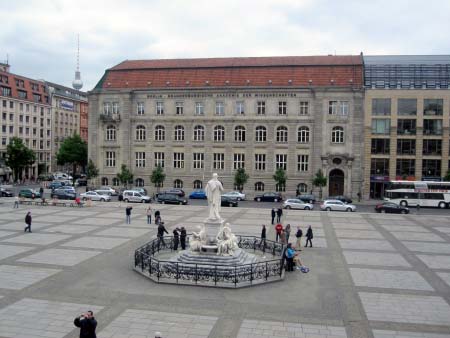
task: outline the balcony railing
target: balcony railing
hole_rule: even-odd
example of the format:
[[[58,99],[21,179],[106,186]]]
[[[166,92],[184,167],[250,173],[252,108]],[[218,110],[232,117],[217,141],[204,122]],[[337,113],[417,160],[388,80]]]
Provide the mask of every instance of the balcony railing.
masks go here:
[[[119,122],[121,121],[120,114],[110,114],[112,115],[104,114],[100,114],[99,117],[100,120],[104,122]]]

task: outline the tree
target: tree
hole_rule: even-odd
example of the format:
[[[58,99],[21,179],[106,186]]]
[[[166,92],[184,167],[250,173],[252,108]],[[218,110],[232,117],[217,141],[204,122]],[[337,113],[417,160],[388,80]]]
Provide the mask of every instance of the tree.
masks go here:
[[[97,167],[95,165],[91,159],[88,160],[87,169],[87,179],[92,179],[97,177],[99,173],[99,171]]]
[[[121,170],[116,176],[119,180],[124,186],[126,188],[128,183],[132,183],[134,175],[132,173],[127,167],[125,164],[122,164],[121,166]]]
[[[74,134],[74,135],[65,139],[60,148],[57,154],[57,164],[59,165],[72,164],[72,172],[73,180],[75,180],[75,174],[77,165],[84,166],[87,164],[87,144],[78,134]]]
[[[277,184],[279,188],[278,190],[281,191],[285,191],[287,178],[285,169],[279,168],[277,169],[276,169],[275,173],[273,176],[273,178]]]
[[[320,199],[322,199],[322,188],[327,185],[327,179],[323,174],[322,170],[320,168],[316,173],[315,177],[313,178],[313,182],[312,182],[314,186],[319,187],[320,191]]]
[[[450,168],[447,172],[447,173],[443,178],[444,181],[450,181]]]
[[[13,171],[14,176],[14,180],[21,179],[21,174],[23,169],[35,163],[36,157],[35,153],[25,145],[21,139],[16,137],[13,137],[7,147],[6,156],[6,165],[10,167]]]
[[[164,173],[163,169],[159,164],[153,171],[151,177],[151,182],[154,183],[154,184],[157,189],[158,194],[159,192],[159,190],[166,177],[166,176]]]
[[[249,177],[244,168],[238,168],[235,173],[234,180],[234,184],[241,193],[242,191],[244,186],[247,181],[248,181]]]

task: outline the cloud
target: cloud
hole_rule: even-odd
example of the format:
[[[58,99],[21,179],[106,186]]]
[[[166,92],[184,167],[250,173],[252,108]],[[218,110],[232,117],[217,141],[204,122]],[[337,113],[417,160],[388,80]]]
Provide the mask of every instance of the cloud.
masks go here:
[[[450,46],[446,34],[450,29],[448,17],[450,2],[434,0],[428,0],[425,8],[422,1],[414,0],[333,1],[329,0],[208,0],[174,0],[168,1],[158,0],[104,1],[88,0],[66,1],[43,1],[4,2],[0,3],[0,14],[2,18],[2,29],[0,33],[0,59],[4,59],[9,54],[13,72],[34,78],[44,78],[50,81],[70,86],[76,65],[76,38],[80,34],[80,67],[86,90],[92,89],[106,69],[126,59],[248,56],[340,54],[358,54],[361,50],[366,54],[449,54]]]

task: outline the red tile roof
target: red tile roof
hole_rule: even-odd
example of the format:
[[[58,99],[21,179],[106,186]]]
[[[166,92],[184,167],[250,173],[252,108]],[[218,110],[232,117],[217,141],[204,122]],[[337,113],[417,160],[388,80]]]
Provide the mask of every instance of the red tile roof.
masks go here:
[[[125,61],[107,70],[104,76],[95,88],[125,88],[198,87],[255,86],[259,87],[276,86],[328,86],[332,85],[358,87],[362,86],[363,67],[362,56],[315,56],[279,57],[225,58],[187,59],[159,60],[135,60]]]
[[[30,79],[26,77],[11,73],[7,72],[0,71],[0,78],[8,78],[7,83],[0,81],[0,86],[11,88],[11,98],[32,102],[40,104],[49,105],[50,100],[49,98],[47,103],[45,97],[49,97],[49,94],[44,91],[45,87],[47,91],[47,88],[45,82],[37,80]],[[41,102],[35,102],[32,94],[41,94]],[[19,91],[23,91],[27,92],[27,97],[28,98],[24,99],[19,96]],[[22,80],[24,86],[20,87],[16,85],[16,80]],[[38,85],[38,90],[33,90],[31,85],[32,83]]]

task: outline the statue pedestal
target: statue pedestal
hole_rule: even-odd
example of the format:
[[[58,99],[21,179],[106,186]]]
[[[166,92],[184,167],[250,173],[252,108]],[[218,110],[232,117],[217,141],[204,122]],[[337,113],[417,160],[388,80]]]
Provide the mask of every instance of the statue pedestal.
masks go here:
[[[220,229],[223,225],[224,221],[223,219],[206,219],[204,222],[207,238],[207,245],[212,245],[216,244],[216,237]]]

